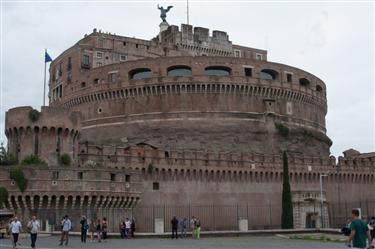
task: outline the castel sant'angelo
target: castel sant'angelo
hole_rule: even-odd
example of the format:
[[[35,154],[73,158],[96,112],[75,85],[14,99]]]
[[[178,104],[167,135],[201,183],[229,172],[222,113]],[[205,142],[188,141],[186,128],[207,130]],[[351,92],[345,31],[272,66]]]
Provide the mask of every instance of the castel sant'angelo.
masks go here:
[[[160,32],[151,41],[105,33],[95,29],[52,61],[49,70],[49,106],[42,106],[38,118],[30,119],[30,112],[35,112],[32,107],[15,107],[6,112],[6,134],[8,141],[8,151],[20,161],[31,154],[37,155],[47,162],[48,166],[32,166],[22,167],[28,182],[23,192],[9,176],[13,166],[1,167],[0,172],[0,185],[7,188],[9,195],[2,208],[26,217],[35,212],[43,222],[43,229],[50,230],[64,214],[69,213],[75,223],[83,213],[90,219],[108,216],[111,231],[116,231],[120,217],[135,217],[139,232],[168,231],[171,216],[200,217],[203,229],[227,230],[236,228],[239,220],[249,229],[280,228],[282,179],[282,151],[288,151],[289,169],[294,215],[295,228],[334,226],[343,219],[354,202],[368,215],[375,210],[375,159],[375,153],[362,154],[350,149],[337,159],[330,155],[331,140],[326,135],[327,94],[325,83],[315,75],[292,66],[267,61],[267,51],[233,44],[226,32],[183,24],[179,27],[163,21],[160,25]],[[61,155],[68,155],[72,161],[71,166],[61,165]],[[335,209],[329,204],[339,204],[340,209]],[[319,181],[323,179],[322,192]]]

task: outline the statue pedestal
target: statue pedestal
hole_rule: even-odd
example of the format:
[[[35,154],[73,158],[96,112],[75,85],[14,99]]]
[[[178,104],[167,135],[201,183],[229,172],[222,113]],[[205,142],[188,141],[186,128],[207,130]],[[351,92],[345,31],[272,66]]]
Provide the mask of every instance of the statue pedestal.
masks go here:
[[[160,23],[159,26],[160,29],[159,34],[159,40],[161,43],[162,38],[161,37],[161,33],[166,30],[168,29],[169,25],[166,21],[164,21]]]

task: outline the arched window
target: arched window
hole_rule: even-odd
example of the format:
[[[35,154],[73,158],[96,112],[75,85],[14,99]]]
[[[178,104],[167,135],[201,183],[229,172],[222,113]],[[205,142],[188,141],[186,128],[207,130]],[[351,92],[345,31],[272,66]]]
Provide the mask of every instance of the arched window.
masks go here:
[[[129,73],[129,78],[133,80],[143,79],[146,78],[150,78],[151,76],[151,70],[147,68],[136,68],[138,69],[131,70]]]
[[[304,78],[300,78],[299,81],[300,85],[302,86],[306,86],[306,87],[310,85],[310,81],[308,79]]]
[[[260,75],[260,79],[265,80],[276,80],[278,77],[278,72],[274,70],[270,69],[263,69],[262,71],[261,69]]]
[[[190,67],[186,66],[172,66],[167,69],[167,75],[170,76],[190,76],[192,75],[192,71]]]
[[[206,75],[213,76],[229,76],[231,73],[231,68],[230,68],[223,66],[209,66],[211,67],[206,67],[205,70]]]
[[[316,91],[321,92],[323,91],[323,89],[320,85],[316,85]]]

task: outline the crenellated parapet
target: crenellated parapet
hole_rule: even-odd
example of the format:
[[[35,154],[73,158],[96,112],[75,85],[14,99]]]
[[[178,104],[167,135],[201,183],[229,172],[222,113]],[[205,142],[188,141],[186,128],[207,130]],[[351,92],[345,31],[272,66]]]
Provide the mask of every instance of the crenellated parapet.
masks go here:
[[[43,106],[40,113],[31,107],[27,107],[19,107],[11,109],[6,112],[5,133],[8,139],[8,146],[9,152],[15,156],[20,161],[25,157],[32,154],[38,155],[45,160],[51,165],[56,165],[58,161],[58,157],[64,153],[69,154],[74,160],[76,153],[81,124],[81,115],[77,112],[73,112],[61,107],[51,107]],[[34,115],[32,116],[31,111]]]

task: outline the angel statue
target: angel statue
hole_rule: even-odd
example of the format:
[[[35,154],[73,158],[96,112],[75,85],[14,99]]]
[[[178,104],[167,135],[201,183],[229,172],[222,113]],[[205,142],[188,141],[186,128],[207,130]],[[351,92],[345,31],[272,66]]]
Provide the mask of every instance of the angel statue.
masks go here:
[[[164,21],[162,22],[166,22],[166,13],[172,8],[174,7],[172,6],[168,6],[165,10],[163,7],[159,7],[159,5],[157,6],[160,11],[160,18]]]

